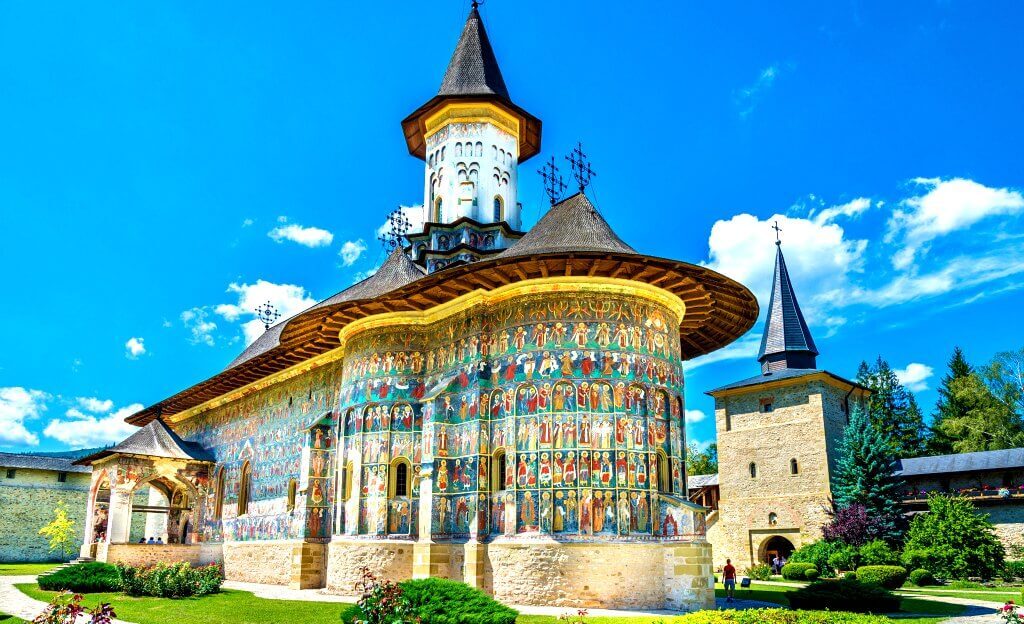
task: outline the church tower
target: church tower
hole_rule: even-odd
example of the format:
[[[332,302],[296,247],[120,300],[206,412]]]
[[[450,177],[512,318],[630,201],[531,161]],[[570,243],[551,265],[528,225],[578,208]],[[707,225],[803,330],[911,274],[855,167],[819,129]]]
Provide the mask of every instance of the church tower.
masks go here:
[[[474,2],[437,94],[402,122],[410,153],[424,160],[424,231],[409,236],[413,259],[432,272],[457,263],[470,262],[499,252],[521,237],[521,208],[517,195],[518,165],[540,151],[541,122],[512,101],[477,8]]]
[[[709,518],[708,539],[712,542],[716,566],[729,557],[741,568],[770,560],[776,555],[787,556],[793,549],[820,538],[822,525],[828,522],[832,496],[831,482],[838,460],[838,451],[852,402],[860,400],[868,392],[863,386],[816,367],[818,352],[795,293],[780,245],[777,241],[773,284],[758,358],[762,374],[707,392],[714,397],[719,465],[719,510]]]

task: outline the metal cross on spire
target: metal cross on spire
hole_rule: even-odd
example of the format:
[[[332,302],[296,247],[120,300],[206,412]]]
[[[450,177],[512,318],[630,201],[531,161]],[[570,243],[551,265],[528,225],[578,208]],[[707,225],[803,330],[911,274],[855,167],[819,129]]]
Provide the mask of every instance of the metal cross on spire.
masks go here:
[[[386,251],[390,252],[404,244],[403,242],[410,229],[411,224],[400,206],[387,215],[387,230],[377,237]]]
[[[572,173],[578,185],[580,192],[583,192],[590,183],[593,177],[597,175],[592,169],[590,163],[582,149],[582,143],[578,142],[576,147],[565,157],[570,163]]]
[[[781,245],[780,234],[782,230],[778,225],[778,221],[775,221],[773,227],[771,228],[775,230],[776,236],[776,245]]]
[[[265,330],[268,330],[281,315],[277,308],[268,301],[254,310],[259,320],[264,323]]]
[[[545,163],[543,167],[538,172],[542,178],[544,185],[545,191],[552,206],[560,199],[562,194],[567,186],[564,181],[561,175],[558,174],[559,170],[556,165],[554,156],[552,156],[549,162]]]

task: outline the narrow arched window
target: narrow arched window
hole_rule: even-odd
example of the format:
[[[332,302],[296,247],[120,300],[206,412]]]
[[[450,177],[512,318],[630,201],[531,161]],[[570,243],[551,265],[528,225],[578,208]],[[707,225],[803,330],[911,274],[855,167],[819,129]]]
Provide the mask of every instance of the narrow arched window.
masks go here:
[[[504,220],[503,209],[503,202],[501,196],[495,196],[493,202],[493,210],[492,221],[497,222]]]
[[[238,516],[246,515],[250,497],[251,483],[251,465],[247,460],[243,465],[241,470],[238,494]]]
[[[749,465],[749,469],[750,477],[752,478],[756,478],[757,474],[757,468],[756,463],[752,462]]]
[[[297,488],[297,481],[294,479],[290,479],[288,483],[287,498],[287,511],[292,512],[296,506]]]
[[[480,157],[484,156],[483,155],[483,146],[482,142],[477,142],[475,146],[475,156]]]
[[[494,492],[504,491],[506,487],[507,452],[502,448],[496,450],[493,455],[491,465],[491,490]]]
[[[218,520],[222,519],[223,513],[223,506],[225,491],[225,471],[222,466],[218,471],[216,480],[215,491],[215,499],[213,513],[214,520]]]
[[[799,466],[798,461],[795,457],[790,460],[790,469],[791,475],[795,475],[799,474]]]
[[[672,493],[672,481],[669,466],[668,458],[665,452],[659,449],[657,453],[658,487],[660,493]]]
[[[456,143],[454,155],[458,157],[463,155],[463,146],[461,142],[460,143]]]
[[[398,459],[393,462],[391,476],[389,492],[391,497],[406,497],[410,496],[411,492],[410,466],[408,461],[404,459]]]
[[[346,501],[351,498],[352,490],[353,471],[354,467],[351,461],[345,465],[343,473],[343,491],[342,498]]]
[[[771,527],[777,525],[777,514],[774,512],[770,512],[768,516],[768,523]]]
[[[442,222],[442,197],[436,197],[434,204],[434,216],[433,220],[436,222]]]

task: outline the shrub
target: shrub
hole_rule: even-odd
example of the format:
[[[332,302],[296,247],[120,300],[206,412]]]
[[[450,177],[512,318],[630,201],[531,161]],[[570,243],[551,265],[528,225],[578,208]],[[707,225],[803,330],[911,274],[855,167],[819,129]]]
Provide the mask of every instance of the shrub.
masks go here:
[[[927,549],[913,548],[905,548],[900,559],[901,564],[908,569],[912,569],[925,568],[928,564],[930,553]]]
[[[804,579],[811,581],[815,581],[820,575],[819,571],[814,566],[805,570],[804,575]]]
[[[856,572],[851,570],[852,571],[849,571],[845,572],[843,578],[845,579],[852,580],[856,580],[857,577]]]
[[[1017,560],[1013,561],[1005,561],[1001,575],[1004,581],[1011,582],[1019,578],[1024,578],[1024,561]]]
[[[211,565],[195,568],[185,561],[173,564],[158,563],[154,566],[146,568],[129,566],[121,564],[117,565],[122,591],[131,596],[147,596],[173,598],[205,595],[215,593],[219,590],[224,578],[219,566]]]
[[[857,580],[844,579],[836,581],[818,581],[792,592],[785,593],[792,609],[831,610],[863,613],[874,612],[883,613],[899,611],[900,598],[889,591],[877,585],[862,583]]]
[[[898,553],[894,550],[883,540],[874,540],[860,547],[858,551],[861,566],[869,566],[896,565],[900,563],[900,559]]]
[[[843,543],[821,540],[802,547],[791,554],[789,562],[809,563],[816,567],[823,576],[831,576],[835,574],[835,568],[829,564],[828,560],[833,554],[844,546]]]
[[[746,571],[746,573],[751,579],[764,581],[770,579],[771,575],[771,566],[762,563],[749,567]]]
[[[77,593],[94,593],[116,591],[121,587],[117,567],[99,562],[77,563],[39,577],[38,584],[41,589],[53,591],[67,590]]]
[[[931,495],[928,500],[929,512],[915,516],[911,524],[905,549],[925,550],[929,552],[926,568],[942,578],[964,579],[975,576],[989,579],[996,575],[1002,567],[1005,551],[986,515],[979,514],[971,501],[965,498],[939,495]]]
[[[880,519],[869,515],[865,506],[859,503],[855,503],[847,507],[837,510],[829,523],[822,527],[824,540],[840,542],[854,546],[861,546],[869,541],[886,535],[891,524]]]
[[[850,546],[843,546],[834,553],[828,558],[829,565],[837,571],[847,571],[856,569],[859,563],[859,554],[857,548]]]
[[[768,609],[701,611],[673,618],[672,622],[676,624],[892,624],[891,620],[883,616],[827,611],[799,611],[774,608]]]
[[[792,562],[782,566],[781,573],[784,578],[788,580],[805,580],[804,574],[808,569],[815,568],[814,564],[801,562]]]
[[[927,569],[919,568],[910,572],[909,577],[910,582],[916,586],[922,587],[934,585],[936,584],[936,580],[932,574]]]
[[[878,585],[886,589],[896,589],[902,586],[907,580],[907,570],[901,566],[879,565],[872,566],[863,566],[857,569],[857,580],[862,583]]]
[[[460,582],[437,578],[428,578],[401,582],[399,586],[423,624],[514,624],[518,616],[518,612],[496,601],[482,591]]]

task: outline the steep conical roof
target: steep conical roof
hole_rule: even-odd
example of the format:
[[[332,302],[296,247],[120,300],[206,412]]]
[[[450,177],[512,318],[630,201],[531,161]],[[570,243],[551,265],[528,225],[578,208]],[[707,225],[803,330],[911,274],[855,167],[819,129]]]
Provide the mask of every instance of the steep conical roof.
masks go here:
[[[781,249],[781,244],[777,244],[777,250],[772,290],[758,359],[764,372],[785,368],[807,369],[815,367],[815,358],[818,352],[797,300]]]
[[[496,95],[508,99],[509,95],[494,53],[476,6],[474,5],[471,10],[442,82],[438,96]]]
[[[95,461],[114,454],[145,456],[198,461],[212,462],[216,460],[209,451],[197,444],[185,441],[166,425],[160,418],[151,421],[117,445],[76,461],[76,464],[89,465]]]
[[[552,253],[597,252],[622,253],[636,254],[637,252],[619,238],[583,193],[578,193],[552,206],[548,211],[522,238],[505,251],[498,255],[499,258],[517,257],[530,255]]]

